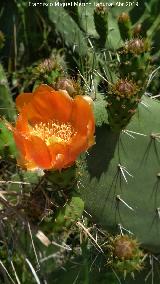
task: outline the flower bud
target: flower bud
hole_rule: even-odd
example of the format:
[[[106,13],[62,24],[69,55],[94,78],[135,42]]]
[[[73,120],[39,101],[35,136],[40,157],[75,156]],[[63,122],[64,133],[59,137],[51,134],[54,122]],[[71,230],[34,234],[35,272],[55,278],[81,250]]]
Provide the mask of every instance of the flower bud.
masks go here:
[[[118,257],[120,259],[131,259],[133,257],[134,251],[137,245],[136,241],[134,241],[131,239],[130,239],[126,236],[119,236],[119,238],[118,236],[116,240],[115,238],[114,247],[114,256]]]
[[[94,103],[91,97],[87,95],[84,95],[83,98],[90,104],[92,108],[94,107]]]
[[[71,97],[76,91],[73,85],[73,81],[69,79],[65,78],[63,79],[61,79],[57,82],[56,87],[57,90],[66,90]]]
[[[142,29],[142,24],[140,23],[138,24],[134,27],[133,32],[134,37],[140,36],[138,35],[141,33]]]
[[[132,25],[131,26],[131,21],[128,13],[123,12],[118,18],[118,27],[119,25],[120,34],[122,38],[124,41],[130,39],[132,35],[131,27]]]
[[[149,49],[149,44],[148,42],[144,40],[139,38],[136,38],[126,42],[125,45],[124,49],[125,53],[130,53],[135,54],[137,55],[148,51]]]
[[[129,98],[135,96],[137,93],[139,88],[138,87],[132,80],[124,79],[120,79],[115,83],[117,84],[113,85],[112,89],[112,93],[116,95],[115,96],[122,98]]]
[[[130,18],[128,13],[123,12],[118,18],[118,22],[123,23],[130,21]]]

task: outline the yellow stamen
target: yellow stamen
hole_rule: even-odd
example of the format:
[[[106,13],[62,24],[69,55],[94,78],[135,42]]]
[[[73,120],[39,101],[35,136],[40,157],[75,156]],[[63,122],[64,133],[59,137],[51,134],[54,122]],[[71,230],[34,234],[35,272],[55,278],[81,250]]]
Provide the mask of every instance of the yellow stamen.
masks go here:
[[[69,141],[76,133],[74,129],[70,123],[62,123],[56,120],[52,121],[50,121],[45,123],[43,122],[38,123],[33,126],[35,127],[31,127],[30,134],[36,136],[40,137],[47,145],[58,142],[63,142],[68,143]]]

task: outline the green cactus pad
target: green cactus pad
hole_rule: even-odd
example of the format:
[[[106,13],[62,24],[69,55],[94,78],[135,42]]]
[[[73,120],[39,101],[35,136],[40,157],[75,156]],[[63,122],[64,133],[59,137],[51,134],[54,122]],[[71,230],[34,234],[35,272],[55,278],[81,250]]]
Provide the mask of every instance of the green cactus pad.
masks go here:
[[[107,38],[108,30],[108,13],[107,8],[102,5],[100,5],[96,7],[94,11],[94,22],[96,30],[99,35],[101,44],[102,44],[102,46],[104,45]]]
[[[131,28],[132,26],[129,15],[127,13],[123,12],[119,17],[118,20],[118,24],[121,36],[124,41],[130,39],[131,39],[132,33]]]
[[[160,251],[160,218],[159,214],[160,200],[160,140],[159,136],[160,128],[160,119],[159,115],[160,107],[160,103],[148,98],[143,98],[145,106],[140,104],[136,115],[134,115],[126,130],[120,133],[113,133],[107,124],[97,128],[96,135],[96,145],[90,150],[90,155],[85,158],[86,166],[83,177],[83,186],[80,190],[81,194],[85,201],[86,209],[93,217],[94,219],[106,229],[120,233],[121,225],[125,233],[132,232],[144,248],[148,248],[154,252]],[[148,103],[149,107],[145,107]]]
[[[119,70],[120,74],[121,77],[126,78],[126,77],[132,79],[137,82],[139,86],[144,88],[146,85],[146,81],[151,71],[150,62],[151,58],[150,57],[150,49],[149,44],[150,43],[145,40],[137,38],[136,40],[136,38],[129,41],[126,41],[124,46],[120,49],[119,53],[120,55],[120,66]]]
[[[14,157],[16,156],[16,148],[13,137],[12,133],[8,130],[3,121],[0,121],[0,156],[3,158]]]
[[[53,225],[54,229],[54,232],[57,232],[62,230],[62,228],[65,229],[70,227],[73,223],[74,222],[80,218],[83,212],[84,208],[84,203],[81,198],[77,196],[73,196],[70,201],[64,208],[60,209],[56,217]]]
[[[65,9],[61,7],[57,7],[53,9],[52,7],[49,7],[48,10],[50,20],[52,21],[56,28],[56,33],[62,37],[66,46],[72,49],[72,52],[76,52],[77,53],[81,56],[85,56],[87,51],[87,43],[83,34],[83,33],[75,22],[65,10]]]
[[[1,64],[0,65],[0,115],[5,115],[6,118],[13,121],[15,113],[15,108],[11,95],[8,85],[8,82],[3,68]]]

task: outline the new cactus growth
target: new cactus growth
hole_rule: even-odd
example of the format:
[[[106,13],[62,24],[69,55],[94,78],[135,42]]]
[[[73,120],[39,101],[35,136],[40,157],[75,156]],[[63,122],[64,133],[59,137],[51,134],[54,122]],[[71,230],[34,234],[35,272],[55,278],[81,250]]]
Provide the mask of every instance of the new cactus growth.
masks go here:
[[[129,14],[124,12],[118,17],[118,24],[121,36],[124,41],[127,40],[131,39],[132,35],[132,26]]]
[[[136,38],[140,36],[142,31],[142,25],[140,22],[138,25],[137,23],[133,30],[133,34],[134,38]]]
[[[100,38],[100,43],[102,48],[104,46],[107,38],[108,32],[108,11],[106,7],[100,4],[95,8],[94,13],[94,22],[96,30]]]
[[[108,264],[116,270],[124,274],[124,278],[126,278],[127,274],[128,273],[130,273],[134,278],[134,272],[139,271],[143,269],[143,259],[144,255],[142,251],[139,247],[138,241],[132,238],[128,235],[118,235],[115,237],[111,237],[110,236],[107,248],[108,246]]]
[[[66,90],[71,97],[75,97],[77,95],[84,95],[84,92],[78,81],[68,78],[63,77],[59,79],[55,85],[56,90]]]
[[[144,90],[144,89],[146,85],[146,81],[149,75],[150,69],[150,46],[149,42],[145,39],[137,38],[135,38],[125,42],[124,46],[120,49],[120,66],[119,68],[120,76],[124,78],[127,77],[136,81],[139,86]]]
[[[63,70],[56,58],[56,57],[54,58],[50,58],[46,59],[43,61],[32,71],[35,77],[35,82],[36,80],[35,86],[40,84],[41,83],[45,83],[51,85],[55,84],[54,83],[60,76],[63,72]]]
[[[133,81],[125,79],[119,79],[113,86],[112,84],[111,90],[107,97],[108,105],[107,103],[108,119],[110,125],[113,130],[118,131],[121,129],[125,128],[133,115],[136,111],[136,109],[140,100],[139,89],[139,88]]]

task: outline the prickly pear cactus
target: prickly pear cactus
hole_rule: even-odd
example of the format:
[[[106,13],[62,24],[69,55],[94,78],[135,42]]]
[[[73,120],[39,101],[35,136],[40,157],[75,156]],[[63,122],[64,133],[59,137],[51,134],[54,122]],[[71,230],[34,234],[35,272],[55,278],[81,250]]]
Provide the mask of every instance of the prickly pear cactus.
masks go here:
[[[130,18],[128,13],[123,12],[118,18],[118,24],[121,36],[124,41],[130,39],[131,39],[132,35],[132,31],[131,28],[132,26]]]
[[[13,137],[10,131],[8,130],[3,121],[0,121],[0,154],[1,158],[5,158],[6,159],[10,158],[14,158],[16,154],[17,151],[16,148]]]
[[[151,59],[150,56],[150,44],[147,39],[134,38],[130,40],[125,42],[124,46],[120,49],[120,59],[121,61],[119,71],[121,76],[130,78],[136,81],[137,81],[138,85],[145,87],[146,79],[150,70],[151,69],[149,64]]]
[[[8,85],[8,83],[6,75],[4,70],[1,64],[0,65],[0,116],[5,115],[6,118],[10,120],[14,120],[15,110],[15,108],[10,91]]]
[[[96,7],[94,11],[94,21],[96,30],[99,35],[100,39],[101,46],[105,45],[106,39],[107,39],[108,31],[108,13],[107,8],[102,5],[100,5]]]
[[[159,102],[143,96],[143,100],[139,105],[137,113],[133,116],[131,121],[124,130],[117,132],[112,131],[109,125],[105,123],[101,127],[97,127],[96,134],[96,143],[89,155],[84,158],[85,164],[83,175],[83,187],[79,190],[85,201],[86,209],[93,217],[95,220],[105,228],[115,232],[120,232],[121,229],[136,236],[143,247],[149,249],[154,252],[160,252],[160,223],[159,212],[160,196],[159,192],[160,180],[160,156],[159,132],[160,128],[159,117],[160,106]]]

